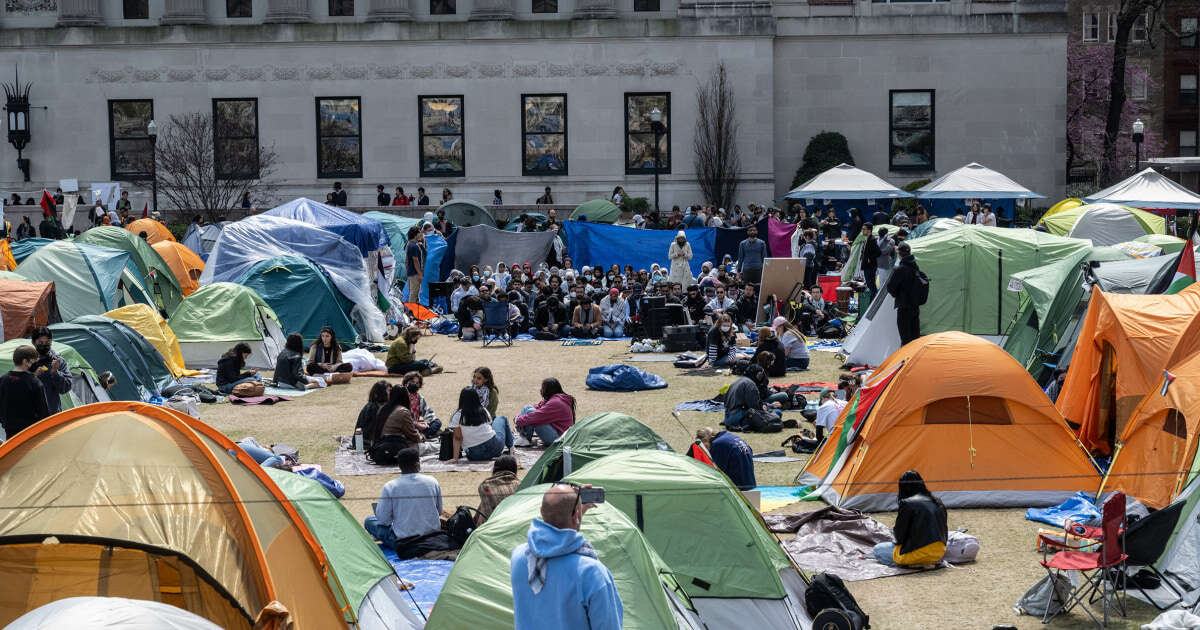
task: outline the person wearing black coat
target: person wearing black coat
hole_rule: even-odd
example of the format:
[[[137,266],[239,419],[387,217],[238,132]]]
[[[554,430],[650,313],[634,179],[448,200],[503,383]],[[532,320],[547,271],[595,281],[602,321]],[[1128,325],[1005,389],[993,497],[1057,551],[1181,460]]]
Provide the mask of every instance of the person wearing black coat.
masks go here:
[[[920,566],[934,564],[941,560],[945,552],[948,538],[947,513],[944,504],[929,491],[919,473],[910,469],[901,475],[898,485],[898,512],[893,534],[895,542],[879,543],[872,551],[879,563],[891,566]]]
[[[241,371],[252,352],[250,346],[245,342],[237,344],[229,351],[220,357],[218,361],[216,375],[216,384],[220,393],[229,395],[238,384],[253,381],[260,381],[257,370],[253,369],[243,372]]]
[[[888,278],[887,291],[894,298],[897,320],[897,327],[902,346],[920,337],[919,304],[916,295],[916,286],[920,271],[908,243],[901,243],[897,250],[900,256],[900,261]]]
[[[864,275],[867,288],[873,295],[877,292],[876,278],[878,267],[878,260],[881,255],[881,251],[877,242],[872,233],[873,227],[871,223],[863,224],[861,233],[865,240],[861,256],[861,265]]]
[[[550,295],[536,310],[533,334],[551,335],[555,338],[562,338],[570,335],[570,317],[556,295]]]

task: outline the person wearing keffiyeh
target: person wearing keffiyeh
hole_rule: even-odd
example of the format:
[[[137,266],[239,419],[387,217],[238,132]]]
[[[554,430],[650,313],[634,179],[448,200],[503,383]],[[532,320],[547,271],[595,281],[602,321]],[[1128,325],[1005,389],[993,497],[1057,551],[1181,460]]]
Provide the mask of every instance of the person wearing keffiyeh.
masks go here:
[[[584,513],[594,505],[581,505],[578,487],[560,483],[553,486],[544,495],[540,519],[535,518],[530,525],[526,543],[516,548],[512,554],[510,576],[514,599],[514,630],[572,630],[586,628],[593,630],[621,630],[623,619],[623,606],[611,573],[599,560],[595,551],[579,531]]]

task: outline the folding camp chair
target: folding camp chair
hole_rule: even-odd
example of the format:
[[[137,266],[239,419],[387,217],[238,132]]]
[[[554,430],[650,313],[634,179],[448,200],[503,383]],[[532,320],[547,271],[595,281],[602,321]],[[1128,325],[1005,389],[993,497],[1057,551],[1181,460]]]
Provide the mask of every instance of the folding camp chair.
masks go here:
[[[504,302],[484,302],[483,307],[482,336],[485,348],[491,343],[498,340],[508,346],[512,346],[512,338],[509,334],[508,303]]]
[[[1127,556],[1124,552],[1121,532],[1125,521],[1126,496],[1119,492],[1113,494],[1103,505],[1100,528],[1088,527],[1067,521],[1064,527],[1063,541],[1058,541],[1044,535],[1039,535],[1039,543],[1045,545],[1046,552],[1040,564],[1046,569],[1053,584],[1056,573],[1078,571],[1082,579],[1058,612],[1066,613],[1078,604],[1102,629],[1107,627],[1110,605],[1125,617],[1124,584],[1124,569]],[[1100,552],[1087,552],[1071,550],[1064,542],[1068,540],[1067,534],[1100,540]],[[1054,589],[1050,589],[1042,622],[1046,623],[1057,613],[1051,614],[1051,599],[1054,595]],[[1098,599],[1103,601],[1103,620],[1097,617],[1089,605]],[[1068,549],[1046,558],[1052,548],[1064,548]]]
[[[1186,503],[1185,501],[1176,501],[1168,506],[1132,523],[1124,534],[1124,551],[1128,556],[1126,564],[1131,567],[1142,567],[1150,572],[1175,595],[1175,599],[1165,604],[1160,604],[1138,583],[1130,580],[1133,586],[1153,605],[1160,610],[1166,610],[1173,607],[1182,601],[1183,595],[1154,565],[1160,559],[1177,525]]]

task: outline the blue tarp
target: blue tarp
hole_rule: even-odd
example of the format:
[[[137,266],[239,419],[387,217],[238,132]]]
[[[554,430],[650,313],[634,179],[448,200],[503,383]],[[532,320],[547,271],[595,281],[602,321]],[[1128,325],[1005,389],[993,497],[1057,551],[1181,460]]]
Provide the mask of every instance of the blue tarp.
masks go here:
[[[392,566],[397,576],[407,583],[411,583],[414,587],[407,592],[406,600],[422,619],[428,616],[442,589],[454,563],[448,560],[431,560],[417,559],[401,560],[390,547],[379,545],[380,550]]]
[[[670,269],[668,254],[669,248],[676,235],[676,231],[666,230],[643,230],[620,226],[567,221],[562,224],[567,237],[568,253],[576,267],[600,265],[603,269],[615,264],[623,266],[628,264],[637,269],[649,269],[653,262]],[[691,245],[693,257],[689,265],[693,276],[700,274],[703,262],[713,260],[716,236],[716,228],[685,229],[685,234]]]
[[[439,281],[442,267],[442,261],[448,249],[447,241],[435,232],[425,237],[426,249],[426,256],[422,287],[419,293],[419,303],[423,305],[429,305],[429,283]],[[407,300],[412,302],[410,289],[406,287]]]
[[[629,365],[620,364],[591,368],[585,382],[587,388],[604,391],[619,391],[624,392],[666,388],[668,384],[666,380],[659,376]]]
[[[1026,513],[1026,519],[1051,525],[1055,527],[1062,528],[1066,519],[1070,519],[1075,522],[1083,523],[1099,517],[1101,513],[1090,495],[1080,491],[1075,494],[1059,505],[1045,508],[1029,508]]]
[[[261,214],[297,220],[314,225],[338,234],[357,247],[364,257],[370,252],[389,245],[390,241],[388,234],[379,220],[361,215],[341,208],[324,204],[305,198],[299,198],[267,211]]]

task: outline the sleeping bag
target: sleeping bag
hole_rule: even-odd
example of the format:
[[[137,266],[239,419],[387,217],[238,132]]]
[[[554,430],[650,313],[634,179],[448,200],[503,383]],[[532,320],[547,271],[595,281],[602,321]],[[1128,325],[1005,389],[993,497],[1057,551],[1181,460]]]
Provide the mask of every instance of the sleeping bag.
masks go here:
[[[666,388],[669,384],[661,377],[626,364],[619,364],[591,368],[585,382],[588,388],[603,391],[619,391],[623,392]]]

